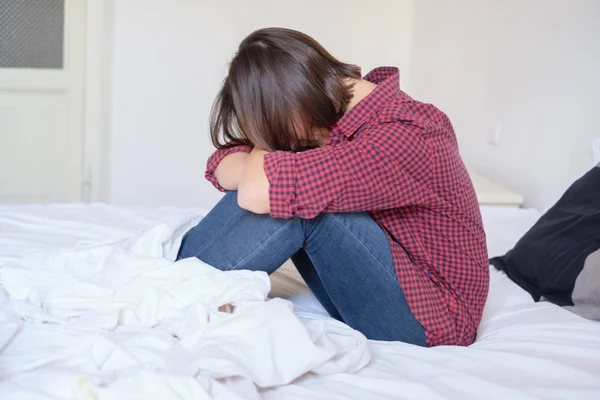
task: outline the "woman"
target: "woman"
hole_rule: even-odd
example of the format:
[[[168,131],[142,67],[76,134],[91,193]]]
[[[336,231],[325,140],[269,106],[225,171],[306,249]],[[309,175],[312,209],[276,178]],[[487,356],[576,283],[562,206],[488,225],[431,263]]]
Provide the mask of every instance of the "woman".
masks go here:
[[[449,119],[434,106],[415,101],[399,89],[399,71],[390,67],[377,68],[361,79],[359,67],[338,61],[313,39],[292,29],[268,28],[251,33],[240,45],[211,113],[211,138],[218,150],[209,158],[206,176],[219,190],[228,192],[209,214],[184,238],[179,257],[195,257],[217,268],[259,270],[272,273],[290,258],[323,307],[334,317],[372,339],[408,342],[419,346],[468,345],[474,341],[488,290],[489,277],[485,237],[474,189],[459,154],[456,138]]]

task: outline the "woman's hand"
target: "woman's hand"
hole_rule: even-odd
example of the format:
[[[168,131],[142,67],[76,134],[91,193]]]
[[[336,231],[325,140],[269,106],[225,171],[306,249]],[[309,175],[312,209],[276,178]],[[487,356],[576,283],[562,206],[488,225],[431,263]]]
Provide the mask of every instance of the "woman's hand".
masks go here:
[[[269,196],[269,183],[263,167],[264,157],[268,152],[264,150],[255,147],[244,161],[241,175],[241,179],[238,186],[238,205],[242,208],[257,214],[268,214],[270,211]]]

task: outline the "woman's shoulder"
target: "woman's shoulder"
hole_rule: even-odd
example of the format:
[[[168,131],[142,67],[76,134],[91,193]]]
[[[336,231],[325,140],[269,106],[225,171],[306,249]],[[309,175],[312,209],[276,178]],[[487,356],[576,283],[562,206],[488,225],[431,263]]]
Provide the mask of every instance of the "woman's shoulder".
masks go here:
[[[400,126],[410,126],[421,130],[430,131],[451,128],[450,120],[445,113],[434,105],[416,100],[403,92],[399,92],[401,94],[385,104],[380,108],[378,113],[377,124],[397,124]]]

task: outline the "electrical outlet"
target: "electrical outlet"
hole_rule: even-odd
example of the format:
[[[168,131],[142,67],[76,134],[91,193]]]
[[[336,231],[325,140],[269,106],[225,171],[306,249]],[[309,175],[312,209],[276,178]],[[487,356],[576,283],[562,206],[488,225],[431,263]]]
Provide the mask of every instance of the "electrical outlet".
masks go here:
[[[599,165],[600,163],[600,137],[593,142],[593,165]]]

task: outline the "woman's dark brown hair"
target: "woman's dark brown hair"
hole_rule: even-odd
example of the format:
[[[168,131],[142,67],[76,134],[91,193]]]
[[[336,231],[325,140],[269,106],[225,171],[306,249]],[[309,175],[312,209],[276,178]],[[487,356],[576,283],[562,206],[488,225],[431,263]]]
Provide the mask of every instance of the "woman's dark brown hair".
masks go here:
[[[212,108],[210,119],[210,131],[213,144],[219,149],[241,144],[256,146],[270,151],[279,150],[294,150],[315,146],[318,138],[313,137],[313,128],[331,129],[344,113],[351,98],[352,85],[347,84],[346,78],[361,78],[361,72],[358,66],[340,62],[330,54],[316,41],[307,35],[297,31],[281,28],[265,28],[254,32],[244,39],[230,65],[228,74]]]

